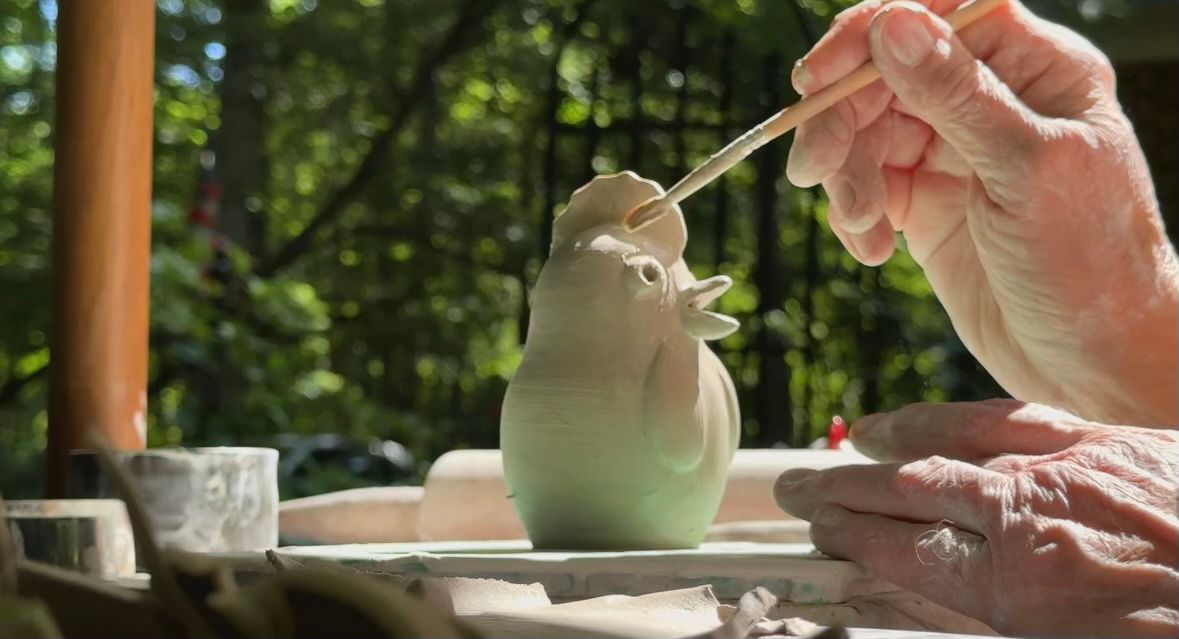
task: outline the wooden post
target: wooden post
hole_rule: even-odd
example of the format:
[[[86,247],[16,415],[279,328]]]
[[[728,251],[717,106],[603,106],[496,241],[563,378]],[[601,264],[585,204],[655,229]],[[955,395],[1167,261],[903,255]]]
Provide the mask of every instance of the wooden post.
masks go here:
[[[48,453],[50,495],[64,494],[69,449],[88,447],[87,432],[96,430],[118,449],[141,449],[145,446],[153,83],[155,4],[154,0],[122,0],[114,1],[66,0],[59,3],[57,63],[53,253],[53,321],[51,342]]]

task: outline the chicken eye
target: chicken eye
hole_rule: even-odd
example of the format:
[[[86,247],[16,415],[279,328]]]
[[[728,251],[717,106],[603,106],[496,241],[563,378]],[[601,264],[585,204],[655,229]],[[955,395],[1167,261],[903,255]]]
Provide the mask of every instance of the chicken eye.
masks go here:
[[[639,270],[639,275],[644,282],[648,284],[654,284],[659,280],[660,272],[658,268],[653,264],[648,263],[642,265]]]
[[[648,258],[636,258],[627,261],[624,276],[627,288],[631,295],[635,297],[644,297],[655,294],[663,290],[662,281],[664,274],[663,268],[655,260]]]

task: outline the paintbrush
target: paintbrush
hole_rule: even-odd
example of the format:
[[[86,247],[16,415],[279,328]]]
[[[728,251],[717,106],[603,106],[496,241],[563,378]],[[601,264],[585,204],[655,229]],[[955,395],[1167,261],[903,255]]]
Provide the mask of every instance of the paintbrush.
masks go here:
[[[677,204],[719,177],[763,145],[791,130],[880,78],[880,70],[870,61],[838,81],[784,109],[734,140],[678,182],[664,195],[651,198],[628,212],[624,219],[625,226],[633,231],[652,223],[670,211]],[[1005,2],[1007,0],[975,0],[944,16],[955,32],[972,23]]]

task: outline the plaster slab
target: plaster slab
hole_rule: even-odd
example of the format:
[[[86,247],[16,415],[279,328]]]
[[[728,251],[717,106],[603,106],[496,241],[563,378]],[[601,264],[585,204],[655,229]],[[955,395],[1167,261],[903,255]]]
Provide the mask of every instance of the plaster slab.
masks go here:
[[[760,585],[786,602],[813,604],[846,602],[855,597],[897,590],[893,585],[873,577],[852,563],[819,556],[809,544],[707,543],[694,550],[603,552],[532,551],[526,540],[453,543],[374,544],[283,548],[277,553],[307,564],[323,563],[346,566],[356,570],[402,576],[463,577],[498,579],[515,583],[540,583],[553,601],[568,601],[611,595],[642,595],[710,584],[719,600],[732,601]]]

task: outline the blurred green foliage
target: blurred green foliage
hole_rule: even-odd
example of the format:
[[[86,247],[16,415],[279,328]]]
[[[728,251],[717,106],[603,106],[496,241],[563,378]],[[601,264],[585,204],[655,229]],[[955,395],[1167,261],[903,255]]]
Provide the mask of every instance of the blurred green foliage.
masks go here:
[[[736,133],[794,98],[788,80],[790,65],[844,2],[744,0],[574,1],[570,0],[158,0],[155,125],[149,442],[154,446],[266,442],[273,434],[326,432],[395,439],[427,461],[450,448],[497,446],[499,403],[520,355],[527,289],[542,263],[545,222],[572,190],[596,173],[630,169],[668,184]],[[805,443],[822,434],[832,414],[850,417],[911,402],[970,399],[1001,393],[964,350],[917,266],[903,253],[879,270],[858,267],[824,227],[825,201],[820,192],[794,189],[781,176],[786,140],[762,150],[779,161],[745,164],[685,205],[691,236],[687,261],[702,276],[724,271],[738,281],[719,309],[740,318],[745,328],[717,345],[741,391],[749,444]],[[0,492],[12,497],[38,494],[47,423],[45,408],[48,318],[56,6],[48,0],[0,0]],[[218,178],[226,187],[222,222],[237,227],[227,278],[209,278],[209,239],[189,222],[203,150],[218,152]],[[769,308],[757,281],[757,220],[772,215],[780,235],[768,239],[782,290]],[[787,387],[758,390],[763,356],[787,363]],[[759,424],[755,401],[789,406],[782,423]],[[323,485],[337,488],[348,481],[333,475]]]

